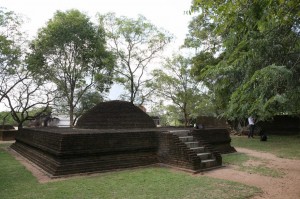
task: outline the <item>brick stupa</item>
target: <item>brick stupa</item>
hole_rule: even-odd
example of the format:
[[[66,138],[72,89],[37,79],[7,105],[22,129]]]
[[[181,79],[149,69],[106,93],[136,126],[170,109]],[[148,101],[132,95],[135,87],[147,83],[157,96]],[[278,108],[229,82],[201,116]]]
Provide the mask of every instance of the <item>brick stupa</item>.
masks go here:
[[[116,101],[112,101],[104,102],[100,103],[88,111],[82,116],[79,119],[76,126],[77,128],[90,129],[117,129],[150,128],[154,128],[156,127],[152,118],[139,108],[130,102],[122,101],[114,100]]]

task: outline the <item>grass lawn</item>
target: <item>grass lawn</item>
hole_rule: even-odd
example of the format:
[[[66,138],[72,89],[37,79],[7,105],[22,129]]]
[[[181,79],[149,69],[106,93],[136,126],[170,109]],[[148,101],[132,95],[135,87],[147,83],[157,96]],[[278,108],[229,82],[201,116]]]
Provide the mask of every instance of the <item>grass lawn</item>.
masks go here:
[[[280,170],[268,167],[268,162],[265,160],[260,158],[249,156],[245,154],[241,153],[234,153],[230,154],[226,154],[222,155],[223,165],[234,165],[238,167],[237,170],[238,170],[250,173],[255,173],[260,175],[273,177],[278,178],[283,177],[285,174],[281,171]],[[259,164],[255,165],[247,165],[247,161],[254,161]]]
[[[268,135],[268,141],[264,142],[260,141],[259,137],[257,136],[253,139],[248,139],[247,136],[231,136],[232,140],[231,145],[234,147],[241,147],[264,152],[268,152],[282,158],[295,159],[300,159],[300,134],[296,135],[283,136],[273,135]],[[245,154],[241,153],[234,153],[230,154],[222,155],[223,165],[233,165],[237,166],[237,170],[244,171],[250,173],[255,173],[261,175],[274,177],[279,178],[284,176],[285,174],[280,170],[268,167],[268,162],[265,160],[260,158],[249,156]],[[249,161],[256,162],[256,165],[248,165],[247,162]]]
[[[268,135],[268,141],[262,143],[257,135],[254,139],[249,139],[245,136],[231,136],[232,140],[231,145],[235,147],[241,147],[255,150],[260,151],[268,152],[282,158],[295,159],[300,159],[300,134],[296,135],[283,136],[273,135]]]
[[[37,198],[41,199],[46,198],[74,198],[78,199],[85,198],[89,198],[113,199],[117,198],[124,199],[128,198],[133,199],[138,198],[143,199],[147,198],[152,199],[158,199],[162,198],[171,199],[180,199],[184,198],[189,199],[203,199],[207,198],[212,199],[218,199],[249,198],[261,191],[257,188],[237,183],[205,177],[200,175],[193,175],[182,172],[177,172],[164,168],[144,168],[105,173],[91,176],[81,176],[60,181],[52,182],[41,184],[17,161],[6,151],[2,148],[7,147],[2,144],[0,148],[0,199],[7,199],[20,198],[24,199],[28,198],[33,199]]]

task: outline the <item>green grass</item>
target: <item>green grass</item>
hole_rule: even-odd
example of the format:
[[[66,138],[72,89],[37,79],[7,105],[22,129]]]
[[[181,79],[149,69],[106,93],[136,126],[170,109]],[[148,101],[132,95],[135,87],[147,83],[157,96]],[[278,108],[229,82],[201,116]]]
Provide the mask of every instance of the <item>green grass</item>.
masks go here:
[[[245,136],[235,136],[231,137],[232,139],[231,145],[235,147],[241,147],[255,150],[260,151],[272,153],[278,157],[292,159],[300,159],[300,134],[296,135],[284,136],[273,135],[269,135],[268,137],[268,141],[264,142],[260,141],[258,136],[255,137],[255,139],[249,139]]]
[[[72,198],[76,199],[89,198],[114,199],[118,198],[123,199],[133,199],[137,198],[144,199],[164,198],[181,199],[183,198],[190,199],[206,198],[213,199],[249,198],[261,191],[258,188],[232,182],[210,178],[198,175],[193,175],[181,172],[174,172],[165,168],[150,168],[136,169],[105,173],[91,176],[83,176],[42,184],[38,183],[36,179],[27,170],[6,151],[2,149],[3,145],[0,145],[0,193],[1,199],[36,198],[42,199],[49,198]]]
[[[228,154],[222,155],[223,165],[234,165],[238,167],[237,170],[243,171],[249,173],[253,173],[258,174],[263,176],[267,176],[279,178],[285,176],[284,172],[280,171],[280,170],[268,167],[268,161],[267,161],[263,159],[251,156],[241,153],[231,153],[233,154]],[[247,162],[250,161],[257,163],[254,165],[248,165]]]

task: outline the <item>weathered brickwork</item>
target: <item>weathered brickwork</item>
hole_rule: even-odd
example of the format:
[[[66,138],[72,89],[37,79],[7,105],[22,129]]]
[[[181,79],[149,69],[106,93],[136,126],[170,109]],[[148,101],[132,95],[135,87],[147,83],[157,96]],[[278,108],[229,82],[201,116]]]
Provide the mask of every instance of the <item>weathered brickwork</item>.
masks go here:
[[[0,140],[3,141],[10,141],[15,139],[15,135],[16,131],[13,126],[9,125],[0,125]]]
[[[0,130],[0,140],[3,141],[11,141],[15,139],[15,135],[16,131],[14,130]]]
[[[218,128],[214,128],[210,129],[194,129],[191,131],[191,135],[192,135],[198,139],[198,140],[202,140],[204,143],[202,144],[206,144],[209,145],[215,150],[221,153],[222,154],[236,152],[236,150],[230,145],[231,141],[231,139],[229,133],[227,129],[221,129],[223,128],[217,129]]]
[[[18,132],[16,136],[16,143],[12,145],[13,149],[36,164],[48,173],[52,177],[82,173],[101,172],[111,170],[143,166],[161,163],[195,171],[205,170],[209,167],[213,167],[220,166],[222,161],[220,154],[215,151],[209,144],[205,145],[207,151],[211,150],[215,161],[209,164],[204,162],[197,154],[197,152],[188,147],[178,136],[171,133],[165,129],[156,128],[152,129],[111,130],[83,129],[61,128],[42,128],[40,129],[23,129]],[[203,144],[201,140],[198,144]]]
[[[287,115],[284,115],[280,116],[276,116],[270,121],[261,121],[256,124],[258,126],[267,134],[279,134],[283,135],[292,134],[296,134],[300,132],[300,118],[298,117],[294,117]]]
[[[121,129],[144,128],[154,128],[156,127],[152,118],[139,108],[130,102],[122,101],[114,100],[116,101],[103,102],[94,107],[82,116],[79,119],[76,126],[79,128],[94,129]]]
[[[201,169],[201,159],[197,157],[196,153],[189,149],[184,143],[179,140],[178,136],[172,134],[168,132],[163,132],[158,135],[159,139],[158,153],[158,158],[159,162],[170,165],[187,169],[193,170],[197,170]]]

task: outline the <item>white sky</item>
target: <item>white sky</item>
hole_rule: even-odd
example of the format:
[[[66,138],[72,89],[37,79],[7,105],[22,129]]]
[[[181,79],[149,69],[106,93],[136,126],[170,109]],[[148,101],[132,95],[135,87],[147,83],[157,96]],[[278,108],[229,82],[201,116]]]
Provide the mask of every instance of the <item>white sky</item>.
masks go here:
[[[64,11],[75,8],[85,13],[92,18],[94,18],[97,12],[104,14],[108,12],[114,12],[119,16],[125,16],[133,18],[136,18],[138,14],[142,14],[156,26],[164,28],[176,36],[176,44],[177,46],[181,45],[187,32],[188,23],[191,19],[191,15],[184,14],[184,11],[188,11],[191,4],[191,0],[0,0],[0,7],[3,7],[20,14],[24,15],[29,18],[29,20],[25,27],[30,36],[34,36],[39,28],[43,27],[49,19],[53,17],[56,10]]]
[[[32,37],[36,36],[37,30],[45,25],[48,20],[53,17],[56,10],[65,11],[71,9],[77,9],[83,12],[92,18],[95,18],[96,13],[104,14],[110,12],[115,12],[119,16],[125,16],[135,18],[140,14],[144,16],[155,25],[163,28],[171,33],[175,36],[175,40],[171,45],[171,51],[177,52],[179,46],[182,45],[185,37],[188,32],[188,24],[192,17],[184,13],[185,11],[189,10],[192,0],[0,0],[0,6],[16,13],[21,14],[28,18],[28,22],[24,26],[26,32]],[[118,96],[118,87],[113,87],[111,94],[109,96],[110,99],[116,99]]]

